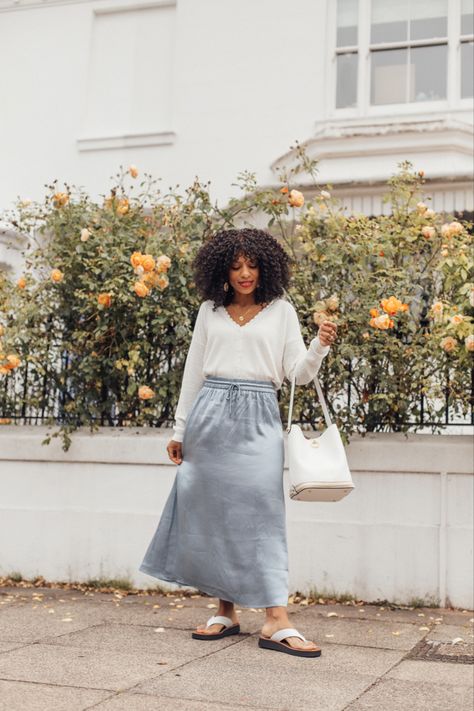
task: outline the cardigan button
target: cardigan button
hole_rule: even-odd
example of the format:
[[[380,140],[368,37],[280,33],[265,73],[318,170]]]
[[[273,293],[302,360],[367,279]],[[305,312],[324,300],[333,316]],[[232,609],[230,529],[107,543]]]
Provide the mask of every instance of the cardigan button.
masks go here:
[[[319,442],[317,438],[313,438],[312,440],[311,438],[311,446],[315,447],[319,447]]]

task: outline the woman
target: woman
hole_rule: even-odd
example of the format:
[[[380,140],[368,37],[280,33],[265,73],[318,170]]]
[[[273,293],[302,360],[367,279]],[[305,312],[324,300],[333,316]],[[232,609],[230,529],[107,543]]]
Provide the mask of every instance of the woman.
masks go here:
[[[220,231],[200,248],[194,262],[195,285],[204,300],[200,306],[185,364],[172,439],[166,447],[170,458],[178,467],[175,480],[156,530],[139,569],[159,579],[193,587],[219,599],[217,614],[191,634],[195,639],[216,639],[241,632],[234,605],[267,609],[258,646],[301,656],[319,656],[322,650],[290,626],[287,613],[288,591],[288,562],[283,481],[284,451],[283,429],[276,395],[284,378],[296,374],[296,384],[311,383],[336,336],[336,325],[328,320],[321,323],[318,334],[306,350],[295,309],[283,296],[290,280],[289,257],[279,243],[265,231],[245,228]]]

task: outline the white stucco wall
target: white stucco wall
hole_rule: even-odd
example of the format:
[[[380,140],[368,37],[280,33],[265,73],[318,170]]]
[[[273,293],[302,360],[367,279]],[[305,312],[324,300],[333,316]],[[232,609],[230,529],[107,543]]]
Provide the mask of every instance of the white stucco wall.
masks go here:
[[[452,91],[445,103],[378,107],[349,112],[334,110],[334,67],[335,3],[328,0],[299,0],[290,4],[285,0],[90,0],[0,0],[0,56],[4,70],[0,76],[2,102],[0,144],[3,169],[0,173],[0,207],[7,207],[15,197],[41,198],[45,184],[55,180],[82,185],[95,197],[107,191],[119,165],[136,164],[140,169],[164,178],[163,187],[179,182],[183,187],[197,175],[212,181],[213,196],[224,200],[237,191],[231,185],[240,170],[255,170],[262,185],[275,183],[272,167],[295,140],[310,142],[313,155],[321,157],[321,182],[381,181],[395,170],[399,159],[412,158],[417,168],[425,168],[428,178],[449,180],[446,187],[432,186],[445,195],[438,203],[449,209],[472,209],[472,192],[466,182],[472,172],[472,140],[469,148],[473,101],[453,102]],[[380,200],[364,202],[364,190],[356,189],[356,197],[345,189],[341,193],[354,210],[381,210]]]
[[[346,451],[356,489],[346,498],[336,503],[312,503],[288,500],[287,468],[284,472],[289,545],[290,589],[306,592],[315,587],[321,593],[351,594],[368,601],[388,600],[409,604],[419,597],[427,603],[473,608],[473,439],[465,436],[379,434],[353,438]],[[167,458],[166,447],[171,430],[102,429],[94,436],[83,430],[74,434],[70,451],[63,452],[58,439],[42,447],[47,428],[6,426],[0,427],[0,576],[18,571],[27,579],[39,574],[52,581],[83,581],[99,577],[113,578],[124,577],[140,587],[154,586],[158,581],[138,570],[174,480],[176,468]]]

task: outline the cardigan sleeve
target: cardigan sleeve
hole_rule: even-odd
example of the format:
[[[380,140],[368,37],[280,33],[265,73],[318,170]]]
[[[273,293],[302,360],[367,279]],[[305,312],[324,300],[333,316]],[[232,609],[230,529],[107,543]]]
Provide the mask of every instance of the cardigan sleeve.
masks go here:
[[[174,429],[172,439],[179,442],[183,441],[185,427],[187,416],[202,385],[204,380],[203,371],[203,365],[206,342],[206,336],[205,301],[200,306],[194,327],[191,341],[185,363],[180,393],[176,409]]]
[[[286,333],[283,360],[283,368],[285,376],[291,381],[294,372],[296,376],[295,383],[298,385],[306,384],[315,378],[321,366],[323,358],[326,356],[330,349],[329,345],[323,346],[318,335],[311,340],[308,350],[304,342],[297,313],[292,304],[288,302],[289,306],[286,327]]]

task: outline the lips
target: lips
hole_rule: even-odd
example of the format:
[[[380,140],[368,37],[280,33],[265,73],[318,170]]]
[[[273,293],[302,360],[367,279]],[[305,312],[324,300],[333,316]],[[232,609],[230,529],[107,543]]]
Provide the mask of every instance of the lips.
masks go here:
[[[242,286],[249,286],[253,284],[253,281],[249,281],[247,282],[240,282],[238,283]]]

